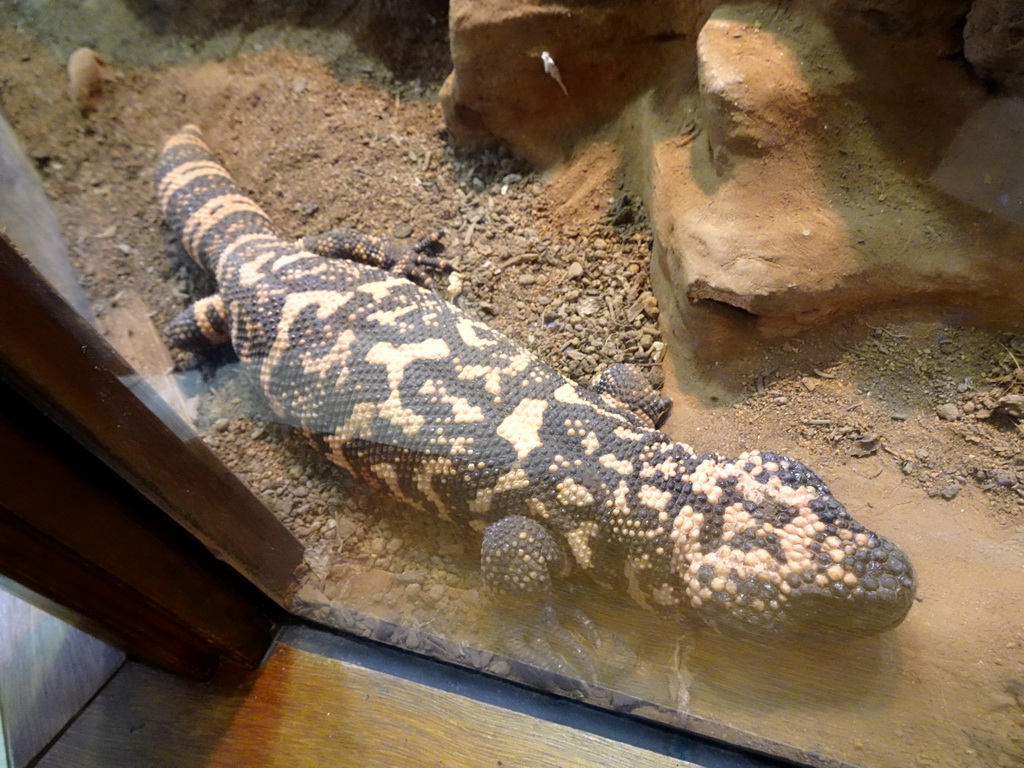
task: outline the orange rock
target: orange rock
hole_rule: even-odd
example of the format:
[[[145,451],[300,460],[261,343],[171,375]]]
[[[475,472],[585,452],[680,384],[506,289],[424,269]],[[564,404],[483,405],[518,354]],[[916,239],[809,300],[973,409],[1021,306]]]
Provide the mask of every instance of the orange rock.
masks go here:
[[[602,2],[569,4],[544,0],[451,0],[450,27],[453,70],[441,93],[446,122],[457,142],[472,145],[498,140],[506,142],[515,152],[542,167],[564,160],[578,140],[616,117],[626,105],[672,74],[689,69],[692,81],[692,45],[700,4],[659,0],[606,0]]]

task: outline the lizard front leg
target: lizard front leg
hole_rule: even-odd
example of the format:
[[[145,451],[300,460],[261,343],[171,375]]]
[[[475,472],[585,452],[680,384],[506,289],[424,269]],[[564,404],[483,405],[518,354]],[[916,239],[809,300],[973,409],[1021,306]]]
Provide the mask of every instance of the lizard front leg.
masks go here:
[[[427,272],[446,272],[452,269],[452,263],[436,255],[445,249],[441,241],[445,231],[439,230],[412,246],[395,246],[380,238],[365,235],[345,229],[339,229],[303,238],[300,243],[303,249],[326,258],[340,258],[379,268],[395,275],[405,277],[424,287],[433,288],[435,283]]]
[[[633,365],[618,363],[610,366],[595,376],[591,383],[591,388],[614,406],[626,409],[656,428],[666,417],[672,405],[672,399],[660,396],[640,370]]]
[[[573,676],[592,677],[594,669],[592,661],[573,636],[560,623],[553,605],[551,591],[554,579],[568,576],[571,567],[569,559],[553,535],[540,523],[524,516],[510,515],[488,526],[485,531],[481,551],[481,571],[489,591],[507,604],[511,611],[520,614],[523,622],[519,627],[505,627],[503,642],[512,654],[529,663]],[[585,630],[593,631],[593,624],[581,611],[573,615]],[[557,649],[544,636],[550,635]],[[564,661],[563,654],[571,657]]]

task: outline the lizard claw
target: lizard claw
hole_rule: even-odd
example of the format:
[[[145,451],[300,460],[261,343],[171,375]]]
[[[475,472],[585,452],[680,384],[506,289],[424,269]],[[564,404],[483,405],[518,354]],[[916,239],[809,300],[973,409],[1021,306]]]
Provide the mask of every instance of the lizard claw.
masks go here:
[[[441,239],[445,234],[444,230],[438,230],[411,247],[403,248],[392,254],[393,263],[389,270],[392,274],[404,277],[428,289],[436,289],[436,284],[429,272],[444,273],[452,271],[453,265],[451,261],[440,258],[436,255],[445,249]]]
[[[412,247],[413,251],[418,253],[433,254],[439,253],[444,250],[445,246],[441,241],[446,233],[444,229],[440,229],[422,239]]]

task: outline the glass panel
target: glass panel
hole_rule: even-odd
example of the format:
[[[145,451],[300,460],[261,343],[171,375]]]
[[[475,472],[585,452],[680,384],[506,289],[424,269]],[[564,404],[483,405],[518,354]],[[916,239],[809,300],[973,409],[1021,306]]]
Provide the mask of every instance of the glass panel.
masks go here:
[[[40,169],[100,328],[306,547],[290,605],[299,615],[618,710],[669,723],[815,765],[1014,766],[1024,759],[1022,453],[1021,233],[1015,183],[1002,167],[1020,154],[1016,102],[993,100],[951,53],[947,34],[911,39],[899,18],[868,13],[859,37],[833,15],[822,17],[753,5],[690,21],[643,41],[680,46],[680,59],[661,63],[680,81],[625,95],[598,78],[619,100],[613,116],[551,105],[552,122],[455,56],[460,93],[447,92],[448,125],[461,135],[494,131],[533,159],[550,159],[599,124],[609,125],[559,170],[544,177],[504,150],[455,151],[436,97],[449,65],[441,4],[387,4],[383,13],[306,10],[305,4],[263,4],[250,17],[226,4],[78,4],[50,1],[0,8],[3,109]],[[186,122],[200,126],[208,146],[286,240],[346,227],[408,249],[440,227],[456,271],[438,276],[439,293],[460,308],[445,332],[431,337],[430,300],[403,283],[414,304],[391,304],[394,285],[377,279],[362,291],[380,305],[326,291],[302,259],[276,286],[260,277],[265,215],[232,198],[201,218],[202,184],[227,184],[202,158],[195,133],[176,134]],[[309,344],[290,378],[246,368],[226,349],[197,357],[165,348],[167,322],[215,288],[161,223],[154,173],[195,251],[219,237],[252,254],[247,266],[223,268],[219,289],[232,309],[243,300],[268,311],[233,329],[236,353],[263,333],[272,356]],[[506,348],[477,322],[500,331],[575,381],[625,361],[676,403],[662,431],[718,458],[672,449],[616,404],[567,389],[502,412],[496,399],[526,382],[527,357],[490,358],[489,368],[432,366],[458,344],[467,349]],[[595,576],[555,580],[550,607],[489,591],[481,571],[481,530],[511,510],[563,529],[552,550],[532,554]],[[522,54],[553,99],[593,98],[571,55],[529,39]],[[564,414],[572,450],[549,458],[554,483],[528,464],[548,408]],[[65,97],[64,59],[88,41],[103,60],[80,54],[75,75],[98,89],[81,116]],[[599,408],[631,423],[615,438],[635,455],[608,450],[582,416]],[[798,592],[814,593],[801,623],[776,636],[766,619]],[[867,532],[826,506],[831,497],[802,469],[770,455],[726,461],[753,449],[800,457]],[[609,479],[642,472],[645,448],[651,483],[629,488],[621,516]],[[652,580],[645,563],[681,551],[670,583]],[[497,575],[532,571],[521,560],[503,564],[497,543],[488,567]],[[479,521],[465,526],[414,507],[461,509]],[[494,102],[520,110],[521,121],[485,122]],[[201,304],[207,340],[218,334],[219,304]],[[377,373],[357,382],[347,361],[354,349]],[[346,389],[376,384],[361,418]],[[916,598],[906,565],[870,531],[896,542],[914,566]],[[356,482],[323,457],[332,450],[364,478]],[[449,470],[471,479],[445,503]],[[352,300],[352,324],[322,326]],[[342,437],[305,439],[296,422]],[[474,73],[491,86],[470,106]],[[528,539],[544,535],[517,519],[508,525]],[[315,410],[337,385],[339,410]],[[728,509],[734,488],[754,506]],[[341,276],[354,273],[346,260],[327,261]],[[654,609],[683,599],[676,618]],[[488,48],[520,62],[512,44]],[[295,281],[322,294],[280,290]],[[433,423],[433,448],[416,442]],[[694,490],[702,460],[709,485]],[[160,147],[178,137],[157,171]],[[639,388],[612,387],[621,402]],[[941,23],[963,24],[962,8]]]

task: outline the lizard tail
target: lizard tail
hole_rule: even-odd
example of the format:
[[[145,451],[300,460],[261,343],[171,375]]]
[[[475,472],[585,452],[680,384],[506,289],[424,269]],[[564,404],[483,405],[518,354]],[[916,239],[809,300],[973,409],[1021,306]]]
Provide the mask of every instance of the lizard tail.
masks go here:
[[[203,140],[199,127],[186,125],[166,142],[161,152],[156,177],[159,198],[166,220],[174,232],[179,233],[185,250],[197,263],[214,272],[223,249],[244,235],[275,235],[270,219],[237,185],[223,166],[217,162]]]

